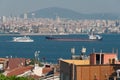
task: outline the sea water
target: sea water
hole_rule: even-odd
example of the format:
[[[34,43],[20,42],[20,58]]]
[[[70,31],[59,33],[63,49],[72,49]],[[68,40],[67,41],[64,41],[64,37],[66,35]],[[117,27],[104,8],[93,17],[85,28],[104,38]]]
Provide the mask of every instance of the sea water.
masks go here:
[[[48,40],[44,38],[47,36],[39,35],[33,35],[29,37],[35,41],[33,42],[13,42],[12,39],[13,37],[17,37],[19,36],[1,35],[0,38],[0,57],[9,57],[14,58],[12,57],[25,58],[35,58],[35,53],[36,51],[40,51],[39,55],[38,56],[39,60],[42,61],[46,62],[57,63],[60,58],[66,59],[70,59],[71,57],[71,48],[75,47],[75,53],[76,55],[80,55],[82,47],[85,47],[87,49],[86,54],[87,55],[88,55],[94,51],[95,52],[100,52],[102,51],[103,53],[108,52],[106,53],[116,52],[118,49],[118,59],[120,56],[119,54],[120,50],[120,34],[102,34],[103,40],[101,41],[85,42],[76,42],[62,41]],[[85,38],[89,37],[86,35],[82,35],[78,34],[76,35],[56,35],[56,37],[63,37],[80,38]]]

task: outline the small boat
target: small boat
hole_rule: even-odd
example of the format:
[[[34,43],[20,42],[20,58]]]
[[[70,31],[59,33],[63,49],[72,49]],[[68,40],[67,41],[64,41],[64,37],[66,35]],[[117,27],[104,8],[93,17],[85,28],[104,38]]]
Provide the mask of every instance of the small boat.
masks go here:
[[[59,37],[46,36],[46,39],[50,40],[63,41],[101,41],[102,40],[102,36],[98,35],[94,35],[92,34],[87,36],[90,36],[87,38],[71,38]]]
[[[27,36],[22,36],[24,37],[13,37],[13,41],[16,42],[33,42],[34,40]]]

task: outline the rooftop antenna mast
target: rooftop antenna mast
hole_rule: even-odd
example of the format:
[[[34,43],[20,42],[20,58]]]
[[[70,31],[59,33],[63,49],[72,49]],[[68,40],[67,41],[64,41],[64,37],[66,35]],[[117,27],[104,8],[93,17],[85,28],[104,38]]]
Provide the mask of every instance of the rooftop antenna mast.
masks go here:
[[[85,59],[86,48],[84,47],[82,47],[81,54],[82,55],[80,55],[82,60]]]
[[[93,53],[95,53],[95,49],[93,47]]]
[[[35,51],[34,55],[35,57],[35,64],[37,64],[39,59],[39,55],[40,51]]]
[[[101,59],[102,61],[102,48],[100,51],[100,60],[99,64],[103,63],[102,62]]]
[[[75,47],[71,48],[71,52],[72,56],[71,59],[73,59],[73,57],[75,54],[75,48],[73,48]]]
[[[114,49],[113,47],[112,53],[114,53]]]
[[[86,52],[86,48],[84,47],[83,46],[81,52],[83,56]]]
[[[118,53],[118,49],[116,49],[117,59],[118,60],[119,60],[118,57],[119,56]]]

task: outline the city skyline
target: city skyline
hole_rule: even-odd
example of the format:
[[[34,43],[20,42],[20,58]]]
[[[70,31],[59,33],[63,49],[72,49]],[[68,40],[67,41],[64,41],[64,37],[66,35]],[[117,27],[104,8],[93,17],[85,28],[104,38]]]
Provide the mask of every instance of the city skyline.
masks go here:
[[[120,14],[119,7],[120,9],[120,4],[119,6],[120,1],[118,0],[68,0],[70,1],[66,0],[17,0],[19,1],[15,0],[0,0],[0,16],[16,15],[19,15],[24,13],[33,11],[45,8],[54,7],[58,7],[63,8],[70,9],[77,12],[81,13],[85,13],[89,14],[90,13],[111,13]]]

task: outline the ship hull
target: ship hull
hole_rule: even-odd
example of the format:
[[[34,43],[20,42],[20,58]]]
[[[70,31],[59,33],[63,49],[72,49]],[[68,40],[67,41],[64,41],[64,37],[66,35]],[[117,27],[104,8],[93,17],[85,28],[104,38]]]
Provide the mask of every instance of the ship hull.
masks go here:
[[[62,38],[50,37],[46,37],[46,39],[50,40],[63,41],[83,41],[81,42],[90,41],[101,41],[103,39],[92,39],[80,38]]]
[[[25,37],[13,37],[13,41],[16,42],[33,42],[35,40],[30,39],[30,37],[23,36]]]
[[[15,42],[33,42],[33,40],[12,40]]]

